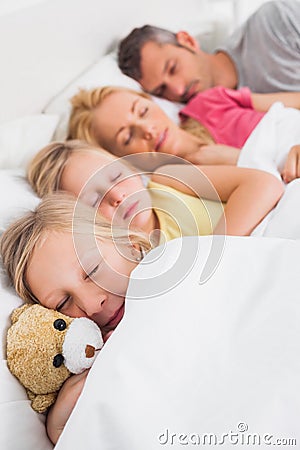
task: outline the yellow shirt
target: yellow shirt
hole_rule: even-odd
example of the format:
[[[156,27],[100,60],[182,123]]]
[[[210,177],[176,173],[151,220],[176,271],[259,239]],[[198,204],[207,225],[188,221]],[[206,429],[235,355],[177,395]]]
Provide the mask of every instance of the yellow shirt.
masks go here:
[[[160,244],[164,242],[181,236],[204,235],[211,234],[223,211],[223,207],[222,203],[198,198],[181,192],[173,188],[151,181],[150,180],[147,186],[151,195],[153,208],[158,218],[161,232],[160,237]]]

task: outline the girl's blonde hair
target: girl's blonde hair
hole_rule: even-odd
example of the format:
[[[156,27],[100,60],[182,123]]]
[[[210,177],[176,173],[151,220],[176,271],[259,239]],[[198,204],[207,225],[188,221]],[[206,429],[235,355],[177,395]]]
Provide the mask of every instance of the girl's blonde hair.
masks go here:
[[[120,227],[112,226],[110,222],[98,214],[92,207],[85,205],[78,201],[73,196],[60,192],[46,196],[40,203],[35,210],[30,212],[15,222],[11,224],[1,237],[0,244],[0,251],[4,267],[19,296],[26,302],[30,303],[38,302],[31,290],[26,280],[26,274],[35,248],[46,238],[47,232],[66,232],[75,235],[93,236],[100,240],[113,242],[117,245],[125,245],[136,244],[146,251],[151,247],[146,236],[143,232],[135,231]]]
[[[151,100],[151,96],[145,93],[136,91],[129,89],[120,87],[108,86],[88,90],[82,89],[74,96],[71,99],[72,108],[69,122],[68,139],[77,139],[84,140],[89,143],[95,145],[100,145],[105,147],[106,143],[101,138],[101,131],[97,130],[94,125],[94,110],[101,105],[105,98],[114,93],[122,91],[129,92],[142,96]],[[181,128],[199,138],[203,144],[210,144],[215,142],[211,135],[205,127],[197,121],[191,118],[188,118],[183,121]],[[113,152],[113,148],[108,150]]]
[[[71,155],[76,152],[99,152],[109,159],[115,160],[115,158],[112,154],[98,146],[94,146],[79,140],[72,140],[64,142],[54,142],[44,147],[37,153],[28,166],[27,175],[28,180],[34,191],[41,197],[54,192],[60,190],[62,173]]]

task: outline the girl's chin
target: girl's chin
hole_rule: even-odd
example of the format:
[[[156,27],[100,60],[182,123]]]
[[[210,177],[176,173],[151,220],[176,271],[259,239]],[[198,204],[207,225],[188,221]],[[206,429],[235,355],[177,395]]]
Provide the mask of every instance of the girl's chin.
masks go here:
[[[103,339],[104,343],[106,342],[114,331],[115,330],[112,330],[106,333],[103,333]]]

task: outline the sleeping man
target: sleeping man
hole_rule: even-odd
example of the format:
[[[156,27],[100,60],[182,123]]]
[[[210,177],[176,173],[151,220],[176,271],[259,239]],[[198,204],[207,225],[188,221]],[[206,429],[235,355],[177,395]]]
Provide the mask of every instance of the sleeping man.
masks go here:
[[[300,2],[295,0],[282,1],[276,0],[263,5],[240,27],[212,54],[203,51],[195,39],[186,32],[182,31],[176,33],[147,25],[140,28],[136,28],[119,44],[119,67],[127,75],[137,80],[146,91],[154,95],[178,102],[187,102],[197,93],[218,85],[233,89],[248,86],[252,92],[265,93],[284,91],[300,91]]]

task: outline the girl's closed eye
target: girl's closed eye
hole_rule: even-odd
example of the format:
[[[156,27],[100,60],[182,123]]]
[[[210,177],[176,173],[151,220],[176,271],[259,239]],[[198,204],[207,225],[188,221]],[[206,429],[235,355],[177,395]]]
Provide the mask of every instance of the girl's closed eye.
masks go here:
[[[55,309],[60,312],[64,312],[62,311],[65,310],[68,303],[71,298],[72,297],[68,296],[62,300],[56,307]]]
[[[100,264],[97,264],[90,272],[86,274],[85,279],[89,279],[96,273],[99,268]]]
[[[121,177],[122,173],[120,172],[116,175],[115,175],[111,178],[111,182],[115,182],[116,181]]]
[[[97,205],[100,199],[100,195],[98,193],[94,200],[91,202],[92,207],[95,208]]]

